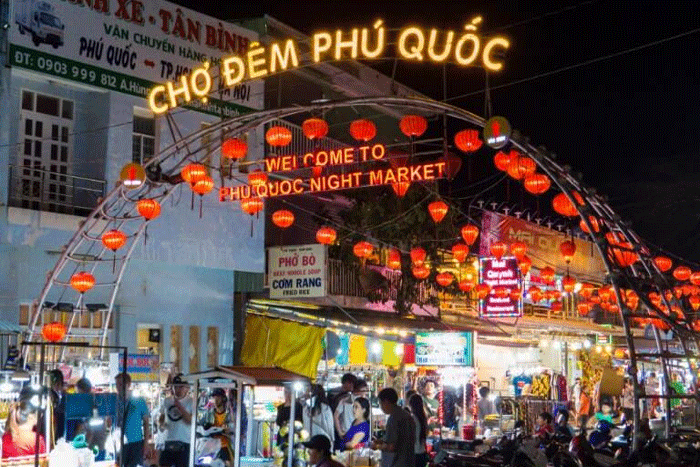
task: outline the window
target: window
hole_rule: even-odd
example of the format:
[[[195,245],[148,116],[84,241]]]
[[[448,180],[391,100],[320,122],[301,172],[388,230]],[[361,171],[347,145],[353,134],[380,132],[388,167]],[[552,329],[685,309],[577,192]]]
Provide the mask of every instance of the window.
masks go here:
[[[17,175],[13,177],[13,198],[18,206],[30,209],[69,213],[73,211],[72,166],[72,143],[74,103],[61,98],[23,90],[21,96],[19,147],[17,162]]]
[[[132,147],[132,161],[142,165],[149,161],[155,155],[156,141],[156,123],[155,118],[151,115],[144,115],[145,112],[139,109],[135,109],[133,120]]]

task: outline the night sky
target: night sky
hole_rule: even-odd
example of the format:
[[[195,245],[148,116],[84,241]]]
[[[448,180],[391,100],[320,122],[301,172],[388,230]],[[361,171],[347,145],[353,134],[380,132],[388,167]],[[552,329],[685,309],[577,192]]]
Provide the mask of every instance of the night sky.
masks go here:
[[[485,17],[480,32],[505,34],[512,40],[504,71],[491,77],[493,113],[505,116],[537,146],[542,145],[558,155],[559,161],[582,173],[584,183],[609,196],[610,203],[648,242],[700,264],[700,8],[697,1],[621,1],[603,0],[551,2],[373,1],[303,1],[209,2],[181,0],[176,2],[207,14],[232,19],[270,15],[309,35],[317,30],[358,25],[369,26],[375,19],[384,18],[386,26],[398,28],[412,22],[425,27],[460,30],[477,13]],[[484,114],[484,74],[478,69],[461,69],[448,64],[448,102],[479,114]],[[398,62],[396,80],[436,99],[443,99],[441,67]],[[366,63],[390,75],[392,66],[387,62]]]

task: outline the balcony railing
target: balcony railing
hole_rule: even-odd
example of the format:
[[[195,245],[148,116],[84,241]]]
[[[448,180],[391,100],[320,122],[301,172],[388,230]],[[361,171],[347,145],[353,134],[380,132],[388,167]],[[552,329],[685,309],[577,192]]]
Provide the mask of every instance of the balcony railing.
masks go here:
[[[51,171],[38,167],[26,167],[9,165],[9,184],[8,205],[14,207],[83,216],[88,215],[105,194],[106,181]]]

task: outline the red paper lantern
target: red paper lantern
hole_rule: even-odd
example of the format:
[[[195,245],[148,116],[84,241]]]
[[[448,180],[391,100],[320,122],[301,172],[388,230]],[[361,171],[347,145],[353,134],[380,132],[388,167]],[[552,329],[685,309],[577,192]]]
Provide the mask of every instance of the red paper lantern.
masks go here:
[[[565,193],[559,193],[553,198],[552,205],[555,211],[561,215],[568,217],[573,217],[578,215],[578,212],[576,208],[566,195]]]
[[[291,131],[287,128],[282,126],[273,126],[268,129],[265,135],[265,139],[270,146],[277,147],[284,147],[290,144],[292,139],[292,135]]]
[[[466,293],[470,292],[474,288],[476,284],[474,280],[475,279],[464,279],[459,282],[458,286],[461,291]]]
[[[423,248],[419,247],[415,247],[410,250],[410,254],[411,260],[414,265],[421,265],[424,263],[426,256],[426,252]]]
[[[671,259],[667,257],[663,256],[658,256],[653,259],[654,263],[659,270],[659,271],[663,273],[668,271],[669,270],[670,270],[673,265],[673,263]]]
[[[431,216],[435,223],[441,222],[449,210],[449,206],[441,200],[433,202],[428,205],[428,210]]]
[[[419,265],[416,265],[412,267],[412,273],[414,277],[420,280],[426,279],[430,274],[430,268],[423,264]]]
[[[82,294],[91,289],[95,284],[95,279],[93,275],[88,272],[83,271],[81,272],[75,272],[70,279],[70,285],[77,291]]]
[[[181,176],[184,181],[188,183],[192,186],[200,180],[207,176],[207,171],[205,166],[201,164],[192,163],[186,165],[181,171]]]
[[[523,276],[527,275],[527,274],[530,270],[532,265],[532,261],[529,257],[525,255],[523,258],[518,261],[518,266]]]
[[[264,206],[263,199],[256,197],[250,198],[245,198],[240,201],[242,211],[243,211],[252,216],[256,214],[262,210]]]
[[[693,310],[696,311],[700,308],[700,296],[696,295],[691,295],[688,299],[690,305]]]
[[[511,160],[508,166],[507,171],[508,175],[517,180],[521,180],[530,175],[533,175],[535,172],[537,167],[535,161],[529,157],[525,156],[519,156]]]
[[[658,329],[665,332],[671,329],[671,325],[667,322],[664,320],[660,318],[654,318],[650,320],[651,324]]]
[[[409,137],[420,137],[427,129],[428,124],[426,119],[424,117],[417,115],[405,115],[401,120],[399,124],[399,128],[403,134]]]
[[[583,317],[588,316],[592,308],[591,304],[587,302],[582,302],[577,304],[577,308],[579,315]]]
[[[511,289],[509,292],[509,297],[512,301],[516,302],[520,300],[522,293],[521,289]]]
[[[140,215],[149,221],[159,216],[161,209],[160,203],[154,199],[142,199],[137,202],[137,209]]]
[[[639,302],[639,298],[637,294],[633,290],[629,290],[626,296],[626,305],[627,305],[629,309],[633,311],[637,309]]]
[[[597,218],[593,216],[589,216],[589,222],[594,232],[596,233],[600,232],[600,225]],[[584,233],[591,234],[591,232],[586,224],[582,218],[579,223],[579,225],[581,229]]]
[[[462,164],[462,158],[458,157],[451,153],[449,153],[443,156],[442,156],[440,160],[445,163],[445,167],[444,171],[446,178],[450,181],[454,179],[459,172],[461,168]]]
[[[371,121],[363,119],[359,119],[354,121],[350,124],[349,131],[352,137],[356,140],[360,141],[367,142],[371,140],[375,137],[377,132],[375,124]]]
[[[560,243],[560,251],[567,264],[571,262],[575,254],[576,250],[576,243],[572,240],[568,240]]]
[[[501,151],[497,152],[494,158],[494,164],[497,169],[504,172],[508,171],[508,167],[513,159],[519,156],[519,155],[516,151],[512,150],[507,154]]]
[[[362,259],[369,257],[372,253],[374,249],[374,246],[368,242],[364,241],[360,241],[354,245],[353,250],[354,255]]]
[[[389,250],[387,260],[387,267],[394,270],[398,270],[401,269],[401,255],[398,249],[392,248],[394,249]]]
[[[489,250],[492,256],[493,256],[500,260],[501,257],[507,253],[508,247],[505,243],[501,242],[495,242],[490,245]]]
[[[449,287],[447,286],[451,285],[454,280],[454,276],[449,272],[443,272],[436,275],[436,282],[440,285],[444,287]]]
[[[267,182],[268,178],[266,173],[258,169],[257,169],[250,173],[249,173],[247,178],[250,186],[257,187],[263,185]]]
[[[603,302],[609,302],[611,299],[613,294],[613,290],[611,286],[610,285],[606,285],[599,288],[598,293],[599,296]]]
[[[316,234],[316,238],[319,243],[329,245],[335,242],[337,235],[335,230],[329,227],[321,227]]]
[[[222,154],[225,158],[232,159],[239,159],[244,158],[247,152],[247,143],[241,139],[235,138],[229,138],[224,141],[221,148]]]
[[[691,275],[691,269],[685,266],[679,266],[675,268],[673,272],[673,276],[676,280],[680,281],[684,281],[689,279]]]
[[[295,218],[294,214],[288,210],[278,210],[273,213],[272,217],[272,221],[277,227],[282,228],[287,228],[291,226],[294,222]]]
[[[544,174],[535,173],[525,177],[523,183],[526,190],[530,193],[535,195],[539,195],[543,194],[548,191],[551,186],[551,182],[548,176]]]
[[[570,293],[574,292],[576,281],[574,278],[567,274],[562,280],[562,288],[563,288],[565,292]]]
[[[542,292],[540,288],[536,286],[531,286],[528,290],[528,294],[529,294],[531,299],[534,303],[538,303],[542,300],[543,296]]]
[[[479,132],[474,129],[465,129],[457,133],[454,138],[455,145],[462,151],[466,153],[476,152],[483,144],[483,142],[479,137]]]
[[[392,184],[392,188],[397,196],[399,197],[403,197],[405,195],[411,184],[410,182],[398,182]]]
[[[102,236],[102,242],[105,247],[113,251],[115,251],[120,248],[126,243],[127,237],[124,233],[118,230],[114,229],[104,233]]]
[[[694,272],[690,275],[689,279],[692,285],[700,286],[700,272]]]
[[[460,263],[465,261],[469,253],[469,248],[466,244],[458,243],[452,246],[452,254],[455,259]]]
[[[542,280],[546,283],[553,283],[554,281],[555,274],[555,270],[548,266],[540,270],[540,276]]]
[[[525,243],[519,242],[515,242],[510,245],[510,250],[513,256],[515,256],[518,261],[522,260],[525,255],[527,251],[527,246]]]
[[[214,185],[214,180],[207,175],[192,185],[191,187],[194,192],[202,196],[208,193],[213,189]]]
[[[461,227],[461,235],[467,245],[472,246],[475,242],[479,234],[479,228],[473,224],[469,224]]]
[[[594,285],[590,283],[583,283],[580,290],[579,294],[583,297],[587,299],[591,297],[592,294],[595,289]]]
[[[305,120],[302,124],[302,130],[306,137],[312,140],[316,139],[320,139],[324,137],[328,134],[329,128],[328,124],[325,120],[318,118],[310,118]]]
[[[491,289],[489,285],[485,283],[479,283],[479,284],[475,286],[475,290],[477,298],[481,300],[485,299],[489,294]]]
[[[45,324],[42,328],[42,335],[46,341],[53,342],[57,342],[61,341],[64,337],[67,331],[65,325],[59,322],[52,322]]]
[[[616,246],[608,248],[608,253],[610,258],[614,260],[617,265],[624,268],[629,266],[633,264],[638,260],[638,256],[633,250],[633,244],[626,242],[618,242]]]

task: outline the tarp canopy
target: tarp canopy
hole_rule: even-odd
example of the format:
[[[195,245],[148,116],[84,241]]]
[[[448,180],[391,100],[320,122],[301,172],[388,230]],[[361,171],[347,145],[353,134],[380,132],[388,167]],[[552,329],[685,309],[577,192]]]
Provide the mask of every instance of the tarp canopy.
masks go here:
[[[288,370],[312,379],[316,376],[318,364],[323,354],[323,341],[326,330],[322,328],[289,321],[248,314],[246,318],[245,337],[241,355],[241,362],[248,367],[276,367]]]

